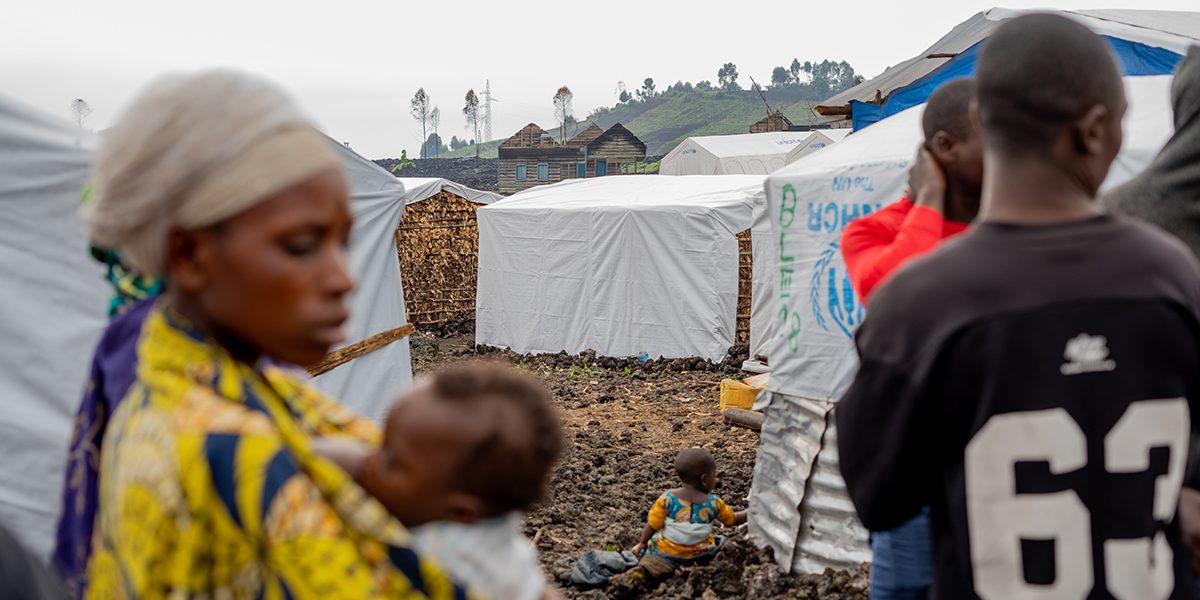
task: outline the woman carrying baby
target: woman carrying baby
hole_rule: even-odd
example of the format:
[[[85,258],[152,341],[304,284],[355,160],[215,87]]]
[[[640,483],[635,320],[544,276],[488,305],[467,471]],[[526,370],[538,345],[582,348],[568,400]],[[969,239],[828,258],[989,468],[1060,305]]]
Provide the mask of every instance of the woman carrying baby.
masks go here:
[[[379,428],[356,417],[277,364],[311,365],[343,340],[344,298],[352,289],[345,248],[352,221],[345,178],[335,153],[286,95],[268,83],[235,72],[215,71],[165,78],[151,85],[108,133],[97,157],[87,222],[93,241],[113,249],[138,272],[164,278],[167,289],[146,318],[138,344],[138,378],[111,419],[100,455],[99,503],[86,597],[339,598],[455,598],[464,596],[435,565],[416,556],[405,529],[340,469],[313,453],[311,440],[318,436],[351,436],[377,445]]]

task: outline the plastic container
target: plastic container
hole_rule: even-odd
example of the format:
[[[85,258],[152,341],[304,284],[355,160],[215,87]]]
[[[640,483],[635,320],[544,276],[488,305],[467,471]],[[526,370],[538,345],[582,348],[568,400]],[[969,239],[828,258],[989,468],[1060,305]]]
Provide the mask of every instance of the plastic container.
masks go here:
[[[749,385],[737,380],[730,379],[726,379],[721,382],[720,409],[723,413],[726,408],[731,408],[752,409],[758,393],[764,388]]]

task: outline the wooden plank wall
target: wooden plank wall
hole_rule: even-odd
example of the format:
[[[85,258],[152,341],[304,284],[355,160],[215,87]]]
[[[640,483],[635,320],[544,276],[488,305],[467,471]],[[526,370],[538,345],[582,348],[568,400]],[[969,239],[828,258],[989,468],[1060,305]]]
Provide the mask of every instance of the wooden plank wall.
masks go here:
[[[752,309],[753,267],[753,253],[750,229],[737,234],[739,249],[739,271],[738,292],[735,344],[749,344],[750,336],[750,325]]]
[[[629,136],[614,136],[604,140],[590,144],[587,151],[588,160],[587,169],[587,177],[596,177],[596,160],[608,160],[607,171],[610,176],[620,174],[621,165],[645,162],[645,147],[639,143],[637,139]]]
[[[544,185],[575,177],[578,159],[573,158],[567,159],[559,157],[531,157],[499,159],[498,164],[498,189],[501,194],[508,195],[540,185]],[[537,181],[537,163],[547,163],[549,168],[549,181]],[[520,182],[516,180],[516,172],[518,163],[527,165],[527,181]]]

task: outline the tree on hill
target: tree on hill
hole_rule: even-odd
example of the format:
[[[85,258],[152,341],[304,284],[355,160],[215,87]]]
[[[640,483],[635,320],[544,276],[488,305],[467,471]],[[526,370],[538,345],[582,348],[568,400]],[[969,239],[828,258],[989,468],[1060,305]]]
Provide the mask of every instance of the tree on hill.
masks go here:
[[[781,66],[776,66],[773,71],[771,80],[772,85],[779,86],[790,84],[792,80],[792,75],[788,70]]]
[[[480,104],[479,99],[473,89],[470,89],[465,96],[465,105],[463,109],[463,113],[466,118],[469,132],[473,130],[475,137],[471,142],[474,146],[474,140],[479,138],[479,130]],[[476,158],[479,158],[479,148],[476,144]]]
[[[436,133],[431,133],[424,144],[422,146],[420,154],[421,158],[430,158],[439,156],[443,152],[449,150],[440,136]]]
[[[654,97],[656,93],[654,78],[647,77],[644,81],[642,86],[637,93],[639,99],[644,101]]]
[[[410,103],[410,113],[416,121],[420,123],[422,130],[422,140],[426,139],[427,135],[427,127],[431,110],[430,99],[428,95],[423,88],[419,88]]]
[[[808,86],[815,97],[826,97],[858,84],[862,79],[846,61],[835,62],[830,60],[824,60],[819,63],[808,61],[801,63],[794,58],[789,68],[776,67],[772,74],[772,84],[779,87],[794,86]]]
[[[738,86],[737,81],[739,75],[735,64],[731,62],[726,62],[718,71],[718,81],[723,89],[730,91],[735,91],[740,90],[740,86]]]
[[[557,90],[552,100],[554,108],[556,120],[560,123],[560,143],[565,143],[565,127],[569,124],[568,119],[573,119],[572,114],[572,106],[573,94],[569,88],[564,85]]]
[[[466,142],[458,139],[456,136],[452,135],[449,145],[450,150],[458,150],[459,148],[466,147]]]

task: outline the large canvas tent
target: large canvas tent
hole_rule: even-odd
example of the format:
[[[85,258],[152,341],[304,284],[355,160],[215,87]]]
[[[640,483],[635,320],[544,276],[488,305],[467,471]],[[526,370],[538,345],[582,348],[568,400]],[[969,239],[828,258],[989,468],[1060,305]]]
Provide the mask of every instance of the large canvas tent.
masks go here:
[[[407,323],[401,272],[395,249],[395,232],[401,221],[407,199],[403,183],[379,166],[331,139],[330,143],[337,148],[349,181],[354,219],[349,248],[351,269],[356,281],[356,287],[347,300],[350,318],[346,325],[347,345],[355,344],[403,326]],[[412,379],[409,343],[406,338],[372,351],[317,377],[315,381],[318,387],[347,406],[368,417],[381,421],[396,394],[410,386]]]
[[[768,174],[784,166],[789,152],[794,148],[803,144],[810,136],[811,132],[796,131],[690,137],[682,142],[662,159],[659,171],[660,175]]]
[[[78,212],[95,142],[93,136],[65,121],[57,120],[0,97],[0,276],[4,289],[0,296],[0,400],[0,456],[0,524],[11,530],[40,557],[49,556],[62,486],[65,461],[76,410],[88,376],[91,350],[106,323],[106,309],[111,296],[102,267],[91,258]]]
[[[750,502],[750,535],[758,544],[772,547],[779,562],[799,572],[809,572],[829,566],[850,567],[870,557],[865,534],[847,497],[837,468],[836,433],[830,416],[838,398],[845,392],[858,365],[852,335],[866,314],[846,276],[838,244],[844,225],[901,197],[915,149],[922,138],[920,120],[924,104],[884,120],[775,173],[767,179],[768,206],[774,235],[770,237],[774,279],[769,311],[787,322],[768,349],[772,374],[767,393],[759,401],[767,413],[757,458]],[[1124,181],[1144,168],[1167,140],[1172,129],[1169,95],[1170,77],[1125,77],[1129,108],[1124,121],[1125,143],[1105,183],[1105,189]]]
[[[848,128],[840,128],[838,129],[826,129],[813,131],[809,137],[801,144],[791,150],[788,154],[785,163],[790,164],[806,156],[843,140],[853,131]]]
[[[739,251],[737,234],[752,227],[756,206],[762,211],[763,176],[697,176],[669,177],[648,175],[572,181],[531,189],[479,210],[480,253],[476,340],[481,344],[510,348],[521,353],[577,353],[589,349],[605,356],[700,357],[719,362],[734,342],[739,283]]]
[[[977,14],[957,26],[920,54],[885,70],[882,74],[825,100],[815,110],[831,119],[841,118],[849,110],[856,130],[926,101],[935,88],[947,80],[973,74],[976,59],[983,41],[1004,21],[1033,11],[993,8]],[[1126,76],[1169,75],[1189,46],[1200,43],[1200,12],[1107,9],[1102,10],[1053,11],[1077,20],[1108,40]]]
[[[5,403],[0,415],[0,453],[8,459],[0,464],[0,521],[41,557],[49,556],[75,411],[83,393],[94,344],[107,323],[106,311],[111,294],[101,265],[91,259],[79,211],[82,188],[87,180],[96,143],[93,136],[66,122],[57,120],[0,97],[0,277],[6,289],[0,296],[0,338],[7,342],[0,350],[0,397]],[[348,174],[355,221],[350,252],[351,268],[360,286],[348,301],[353,315],[347,327],[351,343],[404,324],[403,295],[392,237],[404,206],[404,188],[395,178],[333,140]],[[407,343],[399,342],[358,358],[317,378],[318,385],[356,411],[379,419],[393,396],[411,382]]]

